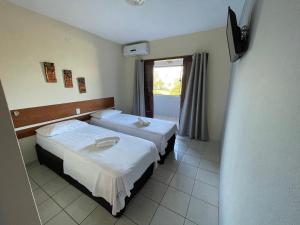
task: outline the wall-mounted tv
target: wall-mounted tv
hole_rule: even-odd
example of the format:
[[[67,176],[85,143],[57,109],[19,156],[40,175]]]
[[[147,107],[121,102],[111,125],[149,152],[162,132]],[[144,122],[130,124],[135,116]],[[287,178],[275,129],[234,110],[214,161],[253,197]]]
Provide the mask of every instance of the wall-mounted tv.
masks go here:
[[[248,31],[244,30],[243,34],[241,29],[238,25],[236,15],[234,11],[229,7],[228,8],[227,29],[226,29],[228,45],[230,56],[230,58],[231,62],[235,62],[237,60],[244,54],[248,47],[247,32]]]

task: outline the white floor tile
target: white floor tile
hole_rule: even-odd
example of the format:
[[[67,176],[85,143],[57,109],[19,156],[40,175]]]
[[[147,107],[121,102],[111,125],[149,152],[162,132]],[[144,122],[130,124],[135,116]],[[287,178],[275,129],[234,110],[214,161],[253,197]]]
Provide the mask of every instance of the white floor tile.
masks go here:
[[[184,221],[184,217],[181,216],[173,212],[162,206],[159,206],[159,207],[155,214],[151,223],[151,225],[183,225]]]
[[[159,203],[162,199],[168,187],[167,185],[157,181],[153,179],[150,179],[142,189],[141,192],[143,194],[149,198]]]
[[[184,225],[198,225],[194,223],[186,219],[185,218],[185,222]]]
[[[171,187],[169,187],[161,203],[161,205],[165,206],[165,207],[174,211],[183,216],[186,216],[187,211],[190,198],[190,196],[186,194]]]
[[[203,159],[217,163],[221,162],[220,161],[220,157],[218,153],[204,153],[202,156]]]
[[[209,142],[207,145],[205,153],[202,156],[202,158],[207,160],[210,161],[217,162],[217,164],[220,160],[220,156],[219,143],[217,142]]]
[[[38,161],[38,160],[31,162],[27,164],[26,165],[26,169],[29,170],[30,170],[35,167],[40,166],[41,166],[39,162]]]
[[[200,158],[196,157],[197,156],[193,156],[186,154],[185,154],[182,160],[182,162],[189,164],[193,166],[198,167],[200,162]]]
[[[186,137],[182,137],[177,135],[176,138],[176,143],[180,144],[185,145],[188,147],[191,142],[191,139],[190,139]]]
[[[218,206],[218,202],[219,200],[218,196],[219,192],[217,188],[208,184],[196,181],[193,190],[192,195],[198,198],[216,206]]]
[[[189,148],[187,152],[184,154],[192,157],[199,159],[198,160],[202,158],[202,157],[201,153],[195,150],[193,150]]]
[[[45,191],[46,192],[51,196],[52,196],[69,185],[65,180],[60,177],[58,177],[54,179],[42,186],[42,187]]]
[[[182,162],[179,167],[177,171],[178,174],[179,172],[179,174],[187,176],[194,179],[196,177],[197,171],[197,167],[192,166],[183,162]]]
[[[188,142],[192,141],[191,140],[191,139],[185,136],[176,135],[176,140],[180,140]]]
[[[145,197],[140,194],[139,194],[133,198],[126,209],[124,213],[126,216],[134,222],[140,225],[148,225],[150,222],[155,212],[158,207],[158,204],[151,200]]]
[[[164,163],[165,164],[159,165],[159,166],[164,169],[172,171],[172,172],[176,172],[176,171],[178,168],[180,164],[180,161],[172,159],[167,158]]]
[[[203,182],[214,186],[217,187],[219,186],[219,175],[208,171],[207,170],[199,169],[198,168],[196,179]]]
[[[33,168],[28,170],[29,175],[33,180],[35,182],[39,185],[41,186],[49,182],[58,176],[52,171],[44,166],[37,166]]]
[[[172,153],[171,151],[167,157],[167,159],[181,161],[183,157],[184,153],[175,151],[172,151]]]
[[[188,194],[191,194],[193,189],[194,181],[194,179],[189,178],[189,177],[178,174],[175,174],[175,175],[172,180],[170,184],[170,185],[178,190],[179,190]]]
[[[129,219],[125,216],[123,215],[116,223],[115,225],[136,225],[136,223],[135,223]]]
[[[164,169],[163,169],[160,167],[159,167],[154,171],[153,176],[153,178],[163,183],[168,184],[170,183],[172,178],[174,174],[174,173],[168,170]]]
[[[191,150],[195,150],[195,152],[202,153],[204,153],[207,149],[208,143],[210,142],[205,142],[196,140],[192,140],[190,143],[189,147]]]
[[[30,177],[29,181],[30,181],[31,188],[33,191],[39,188],[39,187]]]
[[[71,217],[64,212],[63,211],[57,215],[52,219],[48,222],[47,221],[46,225],[77,225],[77,223],[72,220]]]
[[[70,205],[65,209],[68,214],[76,221],[79,223],[80,223],[96,208],[98,204],[93,200],[87,196],[86,195],[82,195],[82,196]]]
[[[192,196],[190,203],[190,204],[187,215],[187,219],[188,219],[194,222],[199,225],[218,225],[218,208],[211,205],[205,202],[200,200],[193,197]]]
[[[210,172],[219,173],[220,167],[219,169],[219,164],[214,162],[202,159],[200,159],[200,161],[199,168],[202,169],[210,171]]]
[[[113,217],[108,211],[101,206],[99,206],[80,224],[83,225],[112,225],[116,223],[117,219],[118,218]]]
[[[83,193],[79,191],[79,190],[74,187],[70,185],[69,186],[57,193],[53,196],[53,199],[63,208],[65,208],[70,204],[79,198]]]
[[[186,141],[176,140],[174,147],[174,149],[175,151],[185,153],[189,147],[189,142]]]
[[[42,204],[38,206],[38,210],[42,223],[45,224],[47,222],[60,212],[63,210],[51,199],[49,199],[43,203]]]
[[[35,190],[34,189],[33,193],[36,204],[39,205],[43,203],[44,202],[49,199],[49,196],[41,189],[39,188]]]

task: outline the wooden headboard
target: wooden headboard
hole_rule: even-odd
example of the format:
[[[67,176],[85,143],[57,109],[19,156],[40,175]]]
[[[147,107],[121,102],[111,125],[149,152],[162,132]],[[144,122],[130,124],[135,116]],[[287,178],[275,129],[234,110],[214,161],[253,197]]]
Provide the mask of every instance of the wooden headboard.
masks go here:
[[[42,125],[32,126],[31,125],[47,122],[49,121],[49,125],[54,120],[66,118],[66,121],[70,117],[82,120],[87,120],[91,117],[87,113],[106,108],[114,107],[114,100],[113,96],[108,98],[105,98],[83,101],[52,105],[37,107],[11,110],[11,115],[15,128],[19,128],[27,126],[31,128],[19,129],[16,132],[18,138],[22,138],[34,135],[37,128]],[[76,115],[76,109],[80,107],[80,113],[85,115]]]

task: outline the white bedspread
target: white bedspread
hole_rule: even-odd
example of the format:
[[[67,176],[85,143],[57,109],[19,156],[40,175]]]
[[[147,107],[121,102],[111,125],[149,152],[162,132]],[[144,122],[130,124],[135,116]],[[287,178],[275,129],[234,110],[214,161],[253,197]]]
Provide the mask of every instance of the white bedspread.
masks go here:
[[[140,127],[136,126],[136,121],[137,123],[138,116],[131,115],[127,114],[118,114],[105,118],[99,119],[92,117],[91,120],[91,124],[97,125],[106,128],[138,137],[148,140],[154,143],[161,155],[165,155],[165,148],[167,147],[168,141],[177,131],[177,127],[175,123],[168,121],[156,119],[142,117],[144,121],[149,121],[151,125],[144,127]]]
[[[64,173],[69,175],[83,185],[92,192],[94,196],[102,197],[112,205],[112,214],[114,215],[124,208],[125,204],[125,197],[130,195],[130,191],[133,187],[135,182],[139,179],[148,167],[154,162],[156,163],[159,158],[157,150],[154,144],[148,141],[142,139],[119,133],[95,126],[90,125],[86,127],[52,137],[37,137],[37,143],[51,152],[53,151],[48,149],[52,142],[56,150],[56,156],[58,151],[62,152],[64,163]],[[109,137],[111,136],[119,136],[120,140],[117,144],[110,148],[105,149],[97,148],[94,143],[97,138]]]

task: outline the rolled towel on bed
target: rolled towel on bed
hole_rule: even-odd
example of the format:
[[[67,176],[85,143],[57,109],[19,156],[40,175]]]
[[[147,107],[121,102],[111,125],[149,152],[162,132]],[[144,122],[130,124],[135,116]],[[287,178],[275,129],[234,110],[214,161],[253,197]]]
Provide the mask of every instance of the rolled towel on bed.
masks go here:
[[[119,137],[107,137],[105,138],[100,138],[95,140],[95,143],[96,147],[100,148],[109,147],[110,147],[118,143],[120,139]]]
[[[142,118],[138,117],[137,125],[140,127],[145,127],[150,125],[150,122],[148,121],[143,120]]]

